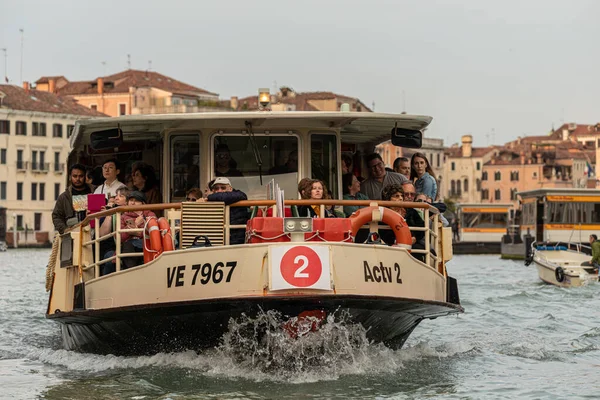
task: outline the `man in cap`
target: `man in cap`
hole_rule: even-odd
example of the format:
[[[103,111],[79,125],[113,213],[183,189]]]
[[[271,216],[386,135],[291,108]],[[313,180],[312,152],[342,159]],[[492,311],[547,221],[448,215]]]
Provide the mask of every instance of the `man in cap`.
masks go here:
[[[198,201],[212,201],[223,202],[227,205],[230,205],[240,201],[247,200],[247,195],[243,192],[239,190],[233,189],[230,180],[225,177],[216,177],[210,189],[213,192],[205,198],[198,199]],[[249,217],[249,213],[247,207],[230,207],[230,225],[239,225],[246,224]],[[245,229],[232,229],[230,235],[230,244],[243,244],[245,241]]]

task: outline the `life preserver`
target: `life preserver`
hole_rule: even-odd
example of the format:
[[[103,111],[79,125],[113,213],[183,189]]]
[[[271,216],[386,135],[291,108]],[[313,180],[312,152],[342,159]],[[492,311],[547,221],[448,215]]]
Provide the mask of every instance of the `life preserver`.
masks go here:
[[[412,247],[412,236],[409,228],[404,218],[398,213],[390,209],[382,207],[371,206],[359,209],[350,216],[352,235],[355,236],[361,227],[372,220],[372,214],[374,210],[378,210],[381,214],[381,220],[391,228],[394,233],[396,240],[396,245],[402,247],[409,249]]]
[[[169,223],[167,219],[163,217],[158,219],[158,225],[162,239],[162,251],[170,251],[174,249],[173,240]]]
[[[143,251],[144,255],[144,263],[147,263],[153,260],[161,254],[163,250],[161,236],[159,228],[158,223],[155,217],[149,217],[147,219],[144,231],[144,247]]]
[[[565,277],[563,268],[559,266],[555,270],[555,276],[556,280],[560,283],[564,281]]]

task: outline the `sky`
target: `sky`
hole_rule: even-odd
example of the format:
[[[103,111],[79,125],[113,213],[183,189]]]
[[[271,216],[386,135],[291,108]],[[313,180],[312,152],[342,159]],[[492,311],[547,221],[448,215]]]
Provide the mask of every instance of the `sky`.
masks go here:
[[[131,55],[131,68],[152,70],[218,94],[224,99],[254,95],[260,87],[290,86],[297,91],[330,91],[358,98],[378,112],[433,115],[433,121],[425,136],[444,139],[445,146],[460,142],[461,135],[472,134],[475,147],[504,143],[520,136],[542,135],[566,122],[589,124],[600,122],[600,21],[600,1],[589,0],[553,1],[544,0],[496,1],[471,0],[311,1],[158,1],[152,0],[54,1],[0,0],[0,49],[7,48],[7,74],[13,84],[21,85],[21,32],[23,28],[22,80],[34,81],[45,75],[63,75],[70,80],[90,80],[127,69],[127,54]],[[4,75],[4,58],[0,69]]]

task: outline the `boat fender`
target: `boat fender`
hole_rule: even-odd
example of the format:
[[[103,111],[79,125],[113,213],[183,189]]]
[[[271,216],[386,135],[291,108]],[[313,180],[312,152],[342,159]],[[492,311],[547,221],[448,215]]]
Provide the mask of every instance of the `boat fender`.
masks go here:
[[[160,231],[162,244],[162,251],[170,251],[174,250],[173,239],[171,233],[170,225],[167,219],[163,217],[158,219],[158,226]]]
[[[388,225],[394,233],[396,240],[396,246],[410,249],[412,246],[412,236],[409,228],[404,218],[398,213],[390,209],[379,207],[371,206],[359,209],[350,216],[352,236],[355,237],[360,228],[367,223],[373,220],[373,211],[378,211],[381,217],[381,221]]]
[[[555,270],[555,276],[556,280],[560,283],[564,281],[565,277],[563,268],[561,267],[557,267]]]
[[[146,222],[146,225],[144,231],[144,246],[143,250],[144,256],[144,263],[147,263],[153,260],[161,254],[163,249],[162,246],[162,241],[158,223],[155,217],[149,217]]]

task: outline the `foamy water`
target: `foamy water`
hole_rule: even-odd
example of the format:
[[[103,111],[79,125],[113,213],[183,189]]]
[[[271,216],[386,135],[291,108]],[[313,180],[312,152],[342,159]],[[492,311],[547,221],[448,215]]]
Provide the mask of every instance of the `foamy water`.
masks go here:
[[[103,398],[144,399],[185,399],[226,398],[249,399],[282,398],[462,398],[598,398],[600,370],[600,284],[576,289],[562,289],[540,283],[535,270],[513,261],[503,261],[494,256],[458,256],[449,266],[450,273],[457,278],[465,314],[422,322],[401,350],[393,351],[382,345],[368,343],[363,327],[346,323],[342,314],[324,324],[320,330],[294,339],[281,330],[282,319],[275,313],[233,321],[220,347],[199,353],[192,351],[136,357],[84,354],[61,349],[58,325],[44,318],[47,296],[44,290],[44,274],[49,250],[14,250],[0,255],[0,398],[93,399]],[[256,328],[268,333],[257,342],[252,333]]]

